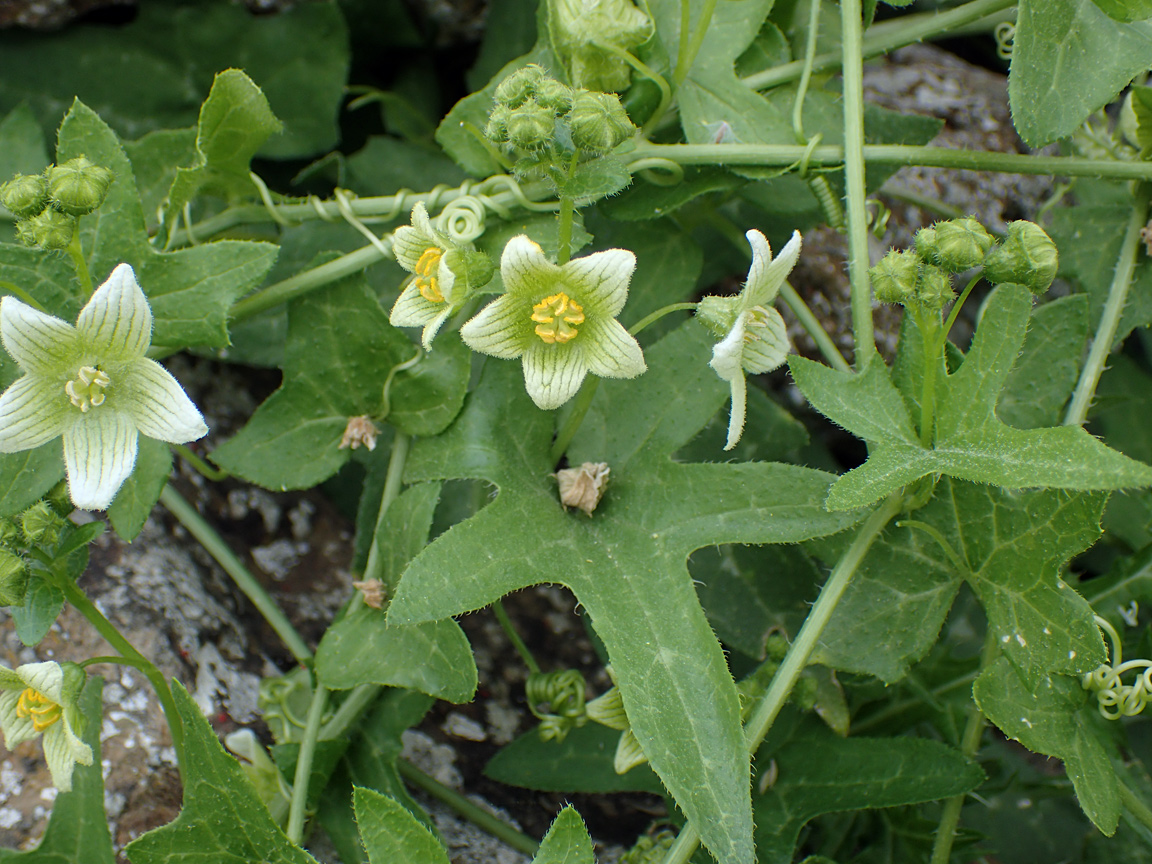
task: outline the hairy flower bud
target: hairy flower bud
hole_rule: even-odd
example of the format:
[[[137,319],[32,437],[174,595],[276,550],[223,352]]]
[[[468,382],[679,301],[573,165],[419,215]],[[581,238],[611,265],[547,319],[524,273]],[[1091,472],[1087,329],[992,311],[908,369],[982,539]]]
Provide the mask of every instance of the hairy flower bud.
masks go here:
[[[48,183],[42,175],[17,175],[0,188],[0,203],[16,217],[22,219],[39,214],[48,203]]]
[[[67,481],[61,479],[44,497],[45,502],[60,516],[65,517],[72,513],[76,509],[69,496]]]
[[[510,109],[503,105],[497,104],[490,113],[488,122],[484,130],[485,136],[494,143],[501,144],[508,143],[508,132],[507,123],[511,113]]]
[[[60,529],[63,525],[63,521],[45,501],[39,501],[20,514],[21,529],[26,540],[30,543],[41,543],[45,545],[52,545],[57,541]]]
[[[1035,295],[1043,294],[1050,286],[1058,271],[1058,254],[1056,245],[1041,227],[1030,221],[1014,221],[1008,227],[1008,235],[1003,243],[989,254],[984,265],[984,277],[993,284],[1016,283],[1025,285]]]
[[[558,117],[571,110],[573,98],[573,89],[553,78],[545,77],[538,85],[536,95],[538,103],[552,110]]]
[[[915,236],[915,251],[922,261],[930,263],[936,261],[937,249],[937,238],[935,225],[918,230]]]
[[[573,95],[572,106],[568,118],[573,144],[579,149],[598,154],[610,151],[628,138],[636,131],[617,95],[587,91],[578,91]]]
[[[81,216],[92,212],[103,202],[114,176],[109,169],[94,164],[83,155],[64,164],[51,167],[47,173],[48,187],[52,206],[74,216]]]
[[[551,142],[555,129],[555,116],[552,111],[540,105],[533,98],[511,111],[506,122],[509,143],[524,150],[535,150],[544,148]]]
[[[479,289],[491,281],[495,268],[493,261],[487,253],[477,250],[465,248],[454,248],[447,250],[444,254],[444,261],[461,285],[466,286],[469,292]]]
[[[24,601],[28,577],[25,563],[22,557],[7,550],[0,549],[0,606],[10,606],[21,605]]]
[[[915,294],[915,299],[923,306],[929,309],[938,310],[955,297],[950,275],[940,268],[930,264],[926,264],[921,267],[920,275]]]
[[[623,91],[629,87],[632,69],[621,55],[619,51],[631,51],[650,37],[654,27],[648,15],[629,0],[547,0],[549,29],[554,52],[567,71],[567,78],[575,86],[600,91]]]
[[[518,108],[530,99],[535,98],[540,85],[547,77],[544,68],[536,64],[529,64],[506,77],[497,87],[494,94],[494,98],[497,104],[514,109]]]
[[[76,217],[49,208],[35,216],[20,221],[17,225],[17,237],[24,245],[37,247],[47,250],[62,250],[67,248],[72,240],[76,225]]]
[[[704,297],[697,306],[695,317],[709,329],[716,336],[726,336],[733,326],[740,312],[740,306],[739,297],[732,296],[722,297],[709,295]]]
[[[958,273],[980,265],[983,261],[986,254],[993,244],[993,238],[975,218],[968,217],[939,223],[934,226],[935,238],[935,254],[931,259],[925,258],[951,272]],[[920,252],[919,234],[916,251]]]
[[[898,252],[892,249],[888,254],[869,270],[872,284],[877,302],[904,305],[915,297],[921,263],[916,254],[911,251]]]

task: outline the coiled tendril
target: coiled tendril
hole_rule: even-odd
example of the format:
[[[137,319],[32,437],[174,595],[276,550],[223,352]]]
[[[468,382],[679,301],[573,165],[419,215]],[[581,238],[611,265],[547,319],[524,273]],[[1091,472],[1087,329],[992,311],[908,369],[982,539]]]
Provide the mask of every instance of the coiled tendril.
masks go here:
[[[1081,680],[1084,689],[1096,692],[1099,713],[1107,719],[1114,720],[1126,716],[1134,716],[1140,713],[1152,698],[1152,661],[1140,659],[1123,662],[1120,636],[1111,624],[1100,616],[1095,616],[1096,624],[1107,633],[1111,646],[1111,664],[1103,664],[1093,671],[1083,675]],[[1127,685],[1122,682],[1121,676],[1128,672],[1137,669],[1141,670],[1133,684]]]
[[[529,676],[525,686],[529,709],[540,721],[539,732],[542,740],[563,740],[571,729],[585,725],[587,718],[585,703],[585,680],[578,670],[568,669],[549,673],[534,673]]]
[[[1013,55],[1014,45],[1014,41],[1016,30],[1015,24],[1006,21],[998,24],[993,32],[997,43],[997,55],[1004,60],[1011,60]]]

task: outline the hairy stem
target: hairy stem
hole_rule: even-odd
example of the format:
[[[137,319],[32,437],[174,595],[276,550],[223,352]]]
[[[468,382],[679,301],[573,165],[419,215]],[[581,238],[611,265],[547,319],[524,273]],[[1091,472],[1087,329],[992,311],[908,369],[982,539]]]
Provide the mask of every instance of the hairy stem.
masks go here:
[[[862,524],[853,541],[834,568],[767,690],[744,727],[748,752],[754,754],[764,739],[804,669],[823,631],[865,555],[890,521],[901,510],[902,496],[897,493],[888,498]],[[683,828],[662,864],[686,864],[699,844],[699,833],[690,821]]]
[[[78,226],[73,229],[72,236],[66,251],[71,259],[78,279],[84,291],[85,297],[91,296],[94,290],[93,284],[84,255]]]
[[[670,304],[651,313],[643,318],[629,329],[629,333],[633,336],[637,335],[649,326],[667,315],[679,311],[695,310],[699,304],[692,302],[683,302],[679,303]]]
[[[962,793],[951,798],[945,803],[936,835],[929,864],[948,864],[961,811],[967,795]],[[968,757],[973,757],[978,752],[985,724],[985,717],[976,706],[972,704],[961,742],[961,752]]]
[[[293,843],[298,845],[302,842],[306,816],[306,808],[312,768],[317,743],[320,734],[322,717],[327,706],[329,695],[328,689],[316,682],[308,713],[304,735],[301,741],[295,770],[289,816],[286,832],[288,839]]]
[[[1145,183],[1137,188],[1135,201],[1132,207],[1108,294],[1088,357],[1069,405],[1064,421],[1064,425],[1081,425],[1085,422],[1091,402],[1115,340],[1135,270],[1141,239],[1141,231],[1147,223],[1149,210],[1149,185]]]
[[[378,538],[386,523],[388,510],[400,493],[402,485],[402,478],[410,445],[410,436],[397,432],[394,438],[375,528],[363,574],[364,579],[375,579],[388,584],[388,580],[381,578],[381,565]],[[393,589],[395,585],[388,585],[389,590]]]
[[[499,599],[492,603],[492,609],[501,627],[521,658],[532,674],[539,674],[541,670],[532,653],[516,630],[503,605]]]
[[[229,472],[211,465],[201,458],[193,451],[184,444],[171,444],[170,448],[193,467],[196,471],[207,479],[216,482],[223,480],[231,476]]]
[[[553,444],[550,454],[550,463],[556,465],[564,454],[578,430],[591,405],[600,382],[600,377],[590,374],[585,380],[574,400],[570,411]]]
[[[312,654],[304,641],[278,606],[225,542],[192,505],[176,492],[170,484],[162,490],[159,500],[225,571],[263,616],[298,662],[306,666],[311,662]]]
[[[1121,802],[1130,815],[1146,829],[1152,830],[1152,811],[1124,782],[1118,783]]]

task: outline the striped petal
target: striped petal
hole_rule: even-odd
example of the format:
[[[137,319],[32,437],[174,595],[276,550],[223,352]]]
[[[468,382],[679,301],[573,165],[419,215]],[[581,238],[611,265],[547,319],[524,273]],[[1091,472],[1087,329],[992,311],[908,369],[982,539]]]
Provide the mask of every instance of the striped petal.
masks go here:
[[[418,201],[411,213],[411,225],[398,227],[393,233],[392,239],[393,253],[399,265],[409,272],[414,272],[418,261],[429,248],[438,248],[444,251],[445,247],[443,241],[432,228],[425,205]]]
[[[10,750],[22,743],[33,738],[37,735],[30,717],[20,717],[17,713],[17,705],[24,688],[16,690],[6,690],[0,693],[0,727],[4,734],[5,746]]]
[[[777,258],[773,259],[770,246],[763,234],[755,230],[750,230],[745,234],[753,250],[753,258],[743,295],[745,308],[769,304],[774,300],[786,278],[797,262],[802,242],[800,233],[796,230]]]
[[[560,290],[561,269],[547,259],[540,246],[525,235],[518,235],[507,242],[501,257],[501,275],[508,294],[531,298],[533,302]]]
[[[96,291],[82,310],[77,320],[77,328],[87,348],[103,362],[132,360],[143,356],[150,344],[152,329],[152,314],[146,298],[136,280],[133,269],[128,264],[120,264]]]
[[[390,324],[395,327],[425,326],[445,309],[445,304],[431,302],[421,294],[414,280],[402,291],[392,308],[389,319]]]
[[[523,354],[523,369],[527,392],[539,408],[546,410],[558,408],[574,396],[581,386],[588,370],[581,351],[575,349],[573,345],[550,345],[541,342],[530,346]]]
[[[432,348],[432,343],[441,328],[450,316],[453,310],[450,308],[446,308],[440,314],[426,325],[422,332],[422,345],[425,351],[431,352]]]
[[[742,363],[744,370],[751,373],[765,373],[777,369],[785,362],[790,351],[790,345],[787,334],[787,326],[779,312],[773,308],[754,310],[759,320],[748,325],[747,331],[754,337],[743,345]]]
[[[58,381],[30,373],[16,381],[0,396],[0,452],[8,453],[37,448],[61,434],[73,409],[62,384]]]
[[[475,351],[504,359],[514,359],[521,356],[533,339],[533,324],[531,320],[531,307],[526,305],[524,299],[510,294],[505,294],[495,299],[462,327],[460,333],[464,342]]]
[[[638,343],[616,319],[591,319],[584,324],[574,344],[580,348],[589,371],[601,377],[626,379],[637,377],[647,369],[641,348]]]
[[[70,497],[77,508],[89,510],[106,509],[133,468],[136,456],[138,433],[135,425],[130,417],[103,406],[84,415],[63,432],[63,445]]]
[[[122,375],[122,384],[116,393],[112,408],[129,416],[137,429],[145,436],[170,443],[183,444],[203,437],[208,431],[202,415],[175,378],[156,362],[143,357],[131,365]]]
[[[25,372],[45,374],[59,374],[78,357],[79,346],[75,327],[62,320],[39,311],[13,297],[7,296],[0,301],[0,337],[5,348]]]
[[[26,686],[31,688],[52,701],[60,704],[63,700],[63,687],[64,679],[63,670],[59,663],[51,661],[47,661],[21,665],[16,671]]]
[[[93,754],[90,748],[76,736],[66,718],[61,718],[47,729],[44,734],[43,745],[46,761],[55,785],[60,792],[71,791],[74,768],[77,762],[86,765],[92,765]]]
[[[624,307],[627,298],[629,283],[636,265],[636,257],[631,251],[620,249],[610,249],[570,261],[562,267],[564,283],[572,287],[573,292],[588,309],[606,317],[615,318]]]

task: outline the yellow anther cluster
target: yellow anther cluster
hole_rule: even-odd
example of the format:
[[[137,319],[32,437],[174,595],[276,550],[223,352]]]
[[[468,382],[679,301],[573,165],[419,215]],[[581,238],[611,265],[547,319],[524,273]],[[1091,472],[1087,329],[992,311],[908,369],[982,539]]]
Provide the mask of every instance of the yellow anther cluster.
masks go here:
[[[562,292],[546,298],[533,306],[533,313],[530,319],[538,323],[535,329],[536,335],[547,344],[565,343],[576,337],[577,331],[575,326],[584,322],[585,318],[582,307]]]
[[[58,704],[31,688],[27,688],[21,694],[17,702],[16,713],[18,718],[31,718],[34,730],[39,733],[43,732],[62,717],[62,709]]]
[[[444,302],[444,298],[438,287],[438,281],[434,274],[437,272],[443,252],[440,248],[430,247],[423,252],[415,267],[416,284],[421,295],[431,302],[439,303]]]
[[[92,407],[98,407],[105,402],[106,397],[103,391],[110,384],[110,378],[106,373],[93,366],[84,366],[79,369],[76,379],[65,384],[65,390],[70,399],[72,404],[83,412],[87,412]]]

